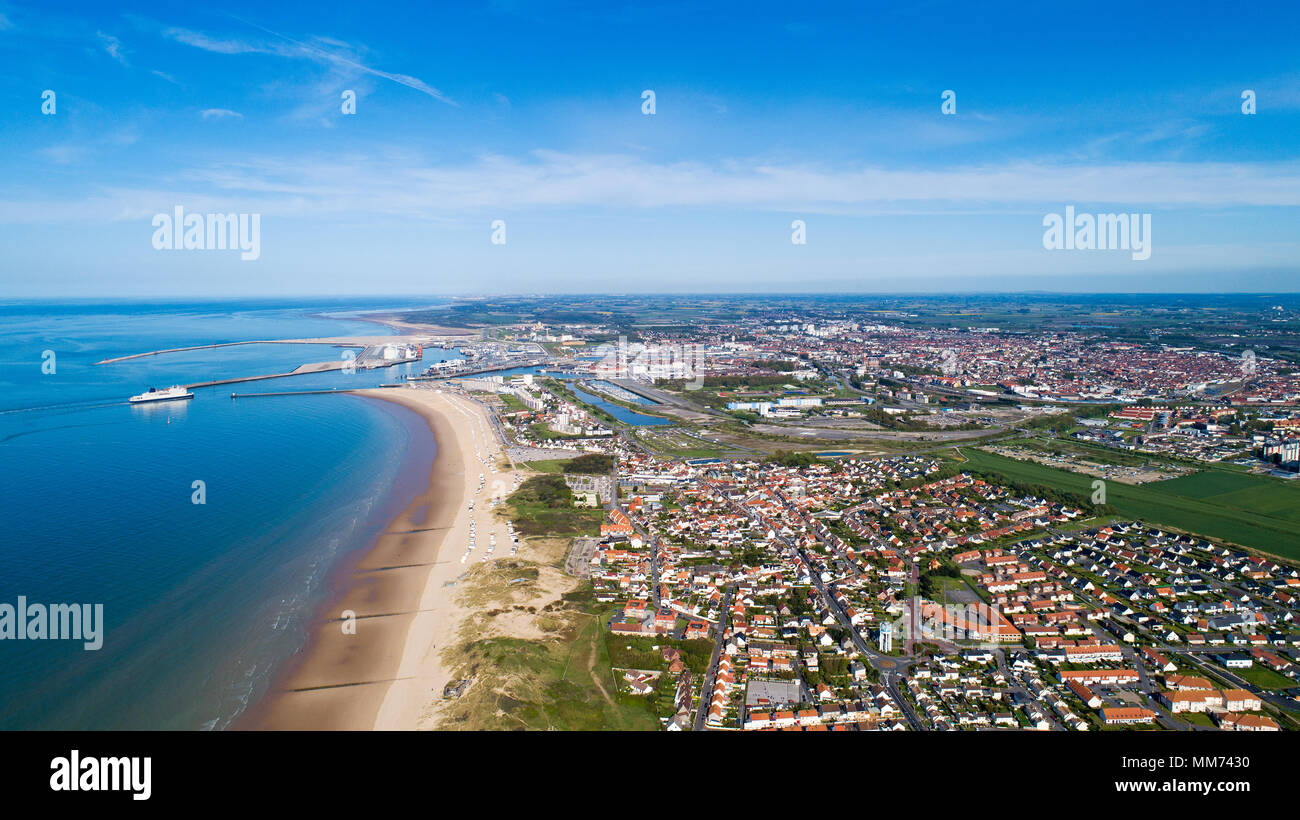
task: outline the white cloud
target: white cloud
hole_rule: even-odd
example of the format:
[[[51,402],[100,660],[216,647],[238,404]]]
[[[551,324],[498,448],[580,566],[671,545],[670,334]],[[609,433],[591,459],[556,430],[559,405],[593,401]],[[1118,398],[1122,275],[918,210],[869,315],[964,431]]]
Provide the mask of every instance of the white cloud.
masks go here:
[[[461,166],[430,166],[410,157],[265,159],[196,170],[192,179],[224,190],[324,204],[345,190],[350,206],[381,213],[431,213],[489,208],[704,208],[821,213],[936,212],[953,210],[992,212],[1069,204],[1108,204],[1118,209],[1253,206],[1300,206],[1300,163],[1134,163],[1078,166],[1029,163],[942,169],[889,169],[865,166],[828,167],[735,160],[723,163],[654,163],[629,155],[578,155],[541,150],[524,159],[491,155]]]
[[[124,65],[129,65],[124,55],[122,44],[117,37],[101,32],[96,32],[106,53]]]
[[[213,109],[206,109],[201,112],[201,116],[204,120],[215,119],[221,119],[229,117],[240,118],[244,117],[241,113],[227,109],[211,108]]]
[[[332,38],[316,38],[314,43],[300,41],[250,23],[255,27],[279,39],[268,41],[258,41],[239,39],[218,39],[202,33],[178,27],[163,29],[162,36],[175,41],[211,52],[230,55],[241,54],[265,54],[294,59],[305,59],[350,70],[354,73],[370,74],[408,87],[453,106],[459,105],[438,89],[413,76],[381,70],[362,63],[359,56],[346,44]]]
[[[380,149],[366,155],[267,156],[191,168],[170,174],[152,189],[115,188],[76,192],[64,206],[67,218],[106,218],[105,209],[85,207],[98,198],[113,202],[118,212],[153,213],[166,203],[210,200],[214,206],[289,216],[344,216],[446,221],[484,212],[594,210],[601,212],[671,210],[853,215],[1047,213],[1068,204],[1101,210],[1132,211],[1300,206],[1300,163],[1136,163],[1101,165],[1068,165],[1024,162],[995,166],[930,169],[891,169],[862,166],[831,167],[736,160],[720,163],[655,163],[629,155],[573,155],[541,150],[523,158],[490,155],[456,166],[431,165],[412,155]],[[56,203],[46,202],[18,221],[60,217]],[[204,119],[240,115],[223,109],[208,109]],[[21,213],[21,207],[0,212],[0,223]]]
[[[172,27],[164,30],[161,35],[169,39],[208,51],[224,54],[259,53],[276,53],[274,50],[262,45],[236,40],[219,40],[197,32],[177,27]]]
[[[56,164],[63,165],[70,164],[81,160],[86,154],[84,146],[69,144],[64,144],[52,145],[42,148],[39,153],[48,160]]]

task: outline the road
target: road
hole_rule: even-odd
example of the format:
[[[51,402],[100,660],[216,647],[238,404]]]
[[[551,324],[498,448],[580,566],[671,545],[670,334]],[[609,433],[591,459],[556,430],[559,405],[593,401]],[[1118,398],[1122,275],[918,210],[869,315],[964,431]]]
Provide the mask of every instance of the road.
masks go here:
[[[724,591],[718,622],[714,631],[714,648],[707,671],[701,683],[699,705],[696,711],[694,726],[695,731],[702,731],[706,729],[707,715],[718,666],[721,656],[732,593],[729,588]]]
[[[889,658],[877,652],[867,643],[821,578],[815,564],[803,550],[768,524],[759,515],[732,502],[733,509],[749,517],[761,526],[772,529],[785,546],[799,556],[807,567],[814,586],[822,596],[835,618],[848,632],[859,653],[881,672],[881,682],[896,702],[913,730],[924,731],[925,727],[908,702],[902,696],[895,676],[902,678],[913,660]],[[781,497],[783,505],[787,501]]]

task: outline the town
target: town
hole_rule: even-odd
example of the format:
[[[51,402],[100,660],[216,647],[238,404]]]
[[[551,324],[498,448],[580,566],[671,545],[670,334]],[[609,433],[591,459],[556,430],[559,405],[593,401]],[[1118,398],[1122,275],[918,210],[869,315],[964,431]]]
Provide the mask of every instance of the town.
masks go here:
[[[491,331],[508,344],[536,343],[550,356],[545,367],[501,369],[452,382],[490,405],[514,460],[563,476],[574,506],[604,511],[598,532],[575,533],[565,569],[590,585],[620,696],[643,701],[665,730],[1183,730],[1272,731],[1300,729],[1300,575],[1296,537],[1267,506],[1289,503],[1300,446],[1300,376],[1286,360],[1148,343],[1112,343],[1080,333],[1007,334],[995,328],[923,331],[860,321],[818,322],[768,314],[759,321],[658,333],[642,328],[632,343],[608,325],[523,323]],[[1235,496],[1210,522],[1199,504]]]

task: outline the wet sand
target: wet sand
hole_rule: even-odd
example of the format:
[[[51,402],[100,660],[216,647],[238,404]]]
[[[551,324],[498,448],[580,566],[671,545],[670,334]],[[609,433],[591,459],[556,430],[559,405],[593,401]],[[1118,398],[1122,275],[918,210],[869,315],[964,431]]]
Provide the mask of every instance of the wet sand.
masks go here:
[[[385,529],[368,552],[359,559],[340,597],[332,602],[297,661],[276,686],[236,727],[265,729],[416,729],[440,697],[450,675],[440,667],[438,655],[453,639],[465,613],[455,602],[455,581],[487,552],[490,531],[497,534],[496,558],[511,551],[504,525],[494,527],[487,500],[512,490],[512,474],[493,470],[502,453],[480,406],[463,396],[431,388],[402,388],[356,391],[362,395],[400,404],[418,413],[428,424],[437,442],[437,453],[429,470],[427,485]],[[471,518],[477,521],[477,548],[466,557]],[[355,634],[345,634],[342,612],[355,612]],[[466,508],[472,497],[477,504],[473,514]],[[480,473],[484,474],[485,488],[478,490]]]

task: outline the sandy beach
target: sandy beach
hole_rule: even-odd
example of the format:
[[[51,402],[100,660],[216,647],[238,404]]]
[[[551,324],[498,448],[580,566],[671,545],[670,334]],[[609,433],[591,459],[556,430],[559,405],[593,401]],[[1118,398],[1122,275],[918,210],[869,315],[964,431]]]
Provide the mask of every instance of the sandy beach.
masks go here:
[[[440,666],[439,653],[454,641],[458,628],[469,613],[456,602],[455,585],[476,562],[511,555],[513,545],[505,523],[497,521],[490,500],[507,496],[515,488],[516,472],[496,469],[505,454],[481,405],[444,387],[426,386],[356,391],[361,395],[400,404],[418,413],[428,424],[437,442],[437,455],[429,470],[428,485],[379,537],[374,545],[357,563],[343,593],[314,628],[310,641],[282,682],[240,722],[240,728],[279,729],[414,729],[426,724],[451,675]],[[344,612],[355,612],[355,635],[345,631]]]

